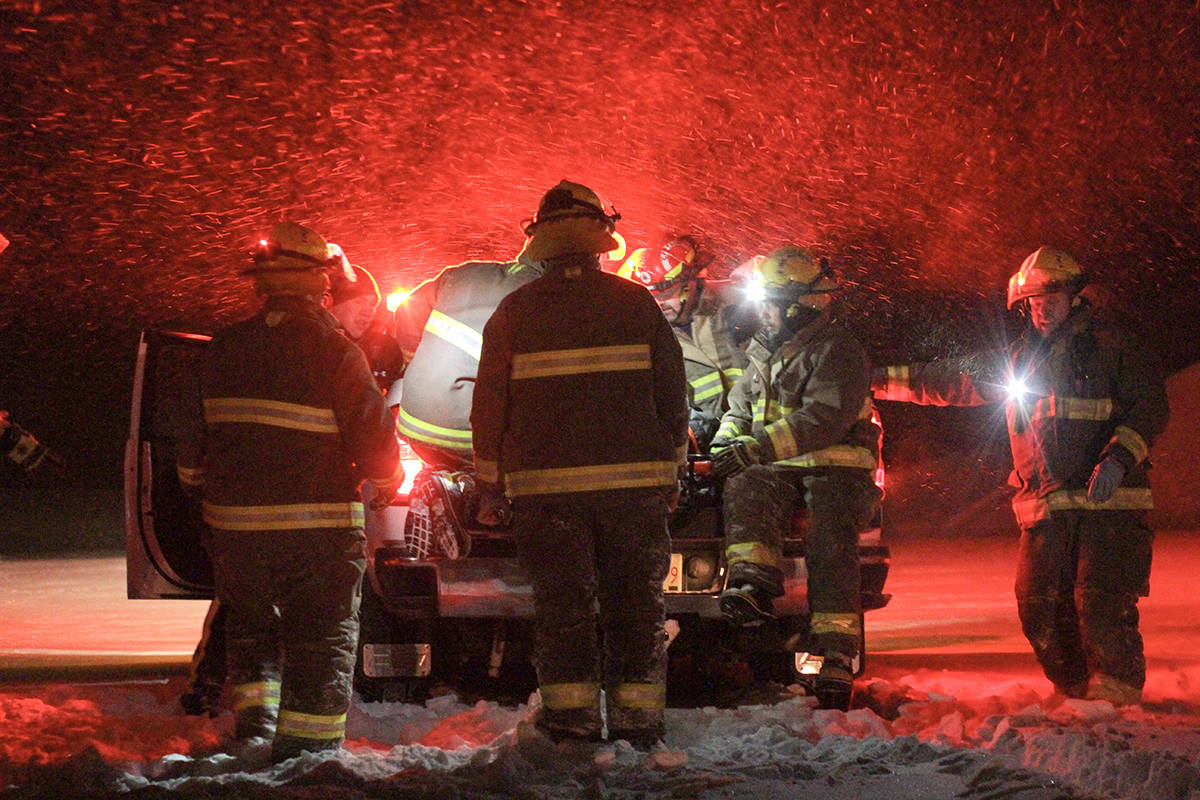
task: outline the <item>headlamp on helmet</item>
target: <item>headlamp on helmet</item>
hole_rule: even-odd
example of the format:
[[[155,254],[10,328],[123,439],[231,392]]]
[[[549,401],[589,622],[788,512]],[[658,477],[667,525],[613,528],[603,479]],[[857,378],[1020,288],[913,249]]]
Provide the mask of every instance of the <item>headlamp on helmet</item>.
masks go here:
[[[301,225],[291,222],[285,222],[276,226],[269,238],[260,240],[252,255],[254,266],[244,271],[243,274],[252,275],[265,273],[292,272],[315,270],[340,272],[345,279],[352,282],[356,280],[353,269],[340,246],[334,243],[329,243],[320,235]]]
[[[563,180],[545,193],[540,202],[534,218],[523,223],[523,231],[529,237],[523,253],[529,260],[540,261],[575,255],[591,255],[610,252],[619,248],[621,243],[615,238],[615,225],[621,216],[614,211],[606,211],[605,204],[598,194],[583,185]]]
[[[840,289],[827,259],[817,259],[805,248],[790,245],[774,250],[755,267],[755,275],[758,279],[765,300],[783,303],[795,303],[805,296],[834,293]]]

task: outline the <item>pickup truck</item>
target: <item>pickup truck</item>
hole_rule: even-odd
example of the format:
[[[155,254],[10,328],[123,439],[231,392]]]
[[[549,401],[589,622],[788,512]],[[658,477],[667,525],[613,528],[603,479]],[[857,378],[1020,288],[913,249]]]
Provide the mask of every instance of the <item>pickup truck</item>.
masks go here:
[[[531,589],[515,557],[515,544],[507,531],[476,526],[469,511],[430,488],[431,472],[402,444],[408,483],[388,507],[367,510],[368,570],[364,586],[356,689],[366,699],[417,699],[445,684],[519,698],[536,684],[528,656],[533,610]],[[694,454],[683,482],[680,503],[670,521],[672,548],[670,569],[664,585],[669,637],[668,701],[709,703],[720,696],[717,685],[730,680],[731,662],[740,661],[772,680],[808,682],[820,668],[820,658],[807,652],[808,617],[803,512],[796,514],[784,547],[785,596],[776,601],[777,620],[754,628],[732,629],[722,619],[717,600],[725,581],[719,480],[709,473],[705,456]],[[124,471],[128,597],[136,599],[212,597],[212,569],[201,543],[205,526],[179,484],[174,467],[181,412],[195,406],[197,363],[209,338],[203,335],[149,330],[142,333],[137,352]],[[891,560],[878,516],[858,537],[863,611],[883,608],[891,597],[883,592]],[[438,542],[447,524],[458,525],[470,544],[463,554]],[[855,674],[862,672],[867,651],[864,640]],[[875,479],[882,486],[882,468]]]

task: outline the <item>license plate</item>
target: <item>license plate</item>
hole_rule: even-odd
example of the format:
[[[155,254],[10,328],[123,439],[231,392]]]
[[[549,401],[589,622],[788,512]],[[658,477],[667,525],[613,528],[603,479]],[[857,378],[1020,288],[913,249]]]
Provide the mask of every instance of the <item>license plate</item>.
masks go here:
[[[663,589],[664,593],[681,593],[683,590],[683,555],[680,553],[671,553],[671,557],[669,571],[663,583]]]
[[[363,645],[363,672],[367,677],[378,678],[394,678],[398,677],[413,678],[427,677],[431,670],[431,645],[426,643],[418,644],[372,644],[368,643]]]

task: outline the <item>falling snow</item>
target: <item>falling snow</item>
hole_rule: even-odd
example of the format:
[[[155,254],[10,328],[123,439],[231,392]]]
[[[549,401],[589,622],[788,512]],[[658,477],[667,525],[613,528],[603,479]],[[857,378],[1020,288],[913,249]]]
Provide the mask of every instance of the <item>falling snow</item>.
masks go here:
[[[1025,254],[1046,241],[1069,248],[1111,285],[1172,370],[1200,359],[1197,338],[1180,335],[1197,301],[1200,54],[1196,3],[1158,0],[1129,4],[1062,2],[988,3],[764,2],[760,0],[492,2],[295,2],[274,6],[221,2],[11,0],[1,5],[0,232],[13,242],[1,258],[0,343],[8,363],[0,378],[2,400],[88,462],[114,467],[136,329],[149,324],[205,331],[246,313],[251,298],[238,274],[250,243],[282,216],[303,220],[337,241],[389,289],[409,286],[447,263],[512,255],[523,242],[518,228],[545,188],[565,176],[591,184],[615,203],[634,243],[668,231],[692,231],[709,241],[716,275],[751,255],[792,239],[822,249],[857,289],[845,298],[855,325],[879,360],[960,351],[978,343],[980,323],[997,317],[1005,278]],[[101,399],[89,414],[73,401],[80,393]]]

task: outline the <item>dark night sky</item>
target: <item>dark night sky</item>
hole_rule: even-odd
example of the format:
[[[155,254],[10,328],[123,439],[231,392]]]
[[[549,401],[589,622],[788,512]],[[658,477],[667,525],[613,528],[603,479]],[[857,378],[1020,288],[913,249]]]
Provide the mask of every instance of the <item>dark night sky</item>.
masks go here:
[[[790,239],[814,246],[856,285],[846,298],[848,316],[879,362],[962,352],[988,341],[1003,324],[1003,283],[1027,253],[1046,242],[1072,250],[1111,290],[1149,346],[1175,371],[1200,358],[1193,321],[1200,294],[1199,189],[1200,9],[1195,2],[874,2],[583,2],[377,2],[294,0],[290,2],[0,2],[0,232],[13,242],[0,257],[0,406],[70,455],[86,480],[117,482],[134,345],[139,327],[157,325],[205,331],[249,312],[251,299],[238,274],[252,242],[283,216],[306,222],[341,244],[388,289],[410,285],[450,262],[511,256],[522,244],[518,226],[545,189],[564,176],[590,184],[615,202],[632,245],[671,229],[702,234],[715,254],[717,272]]]

